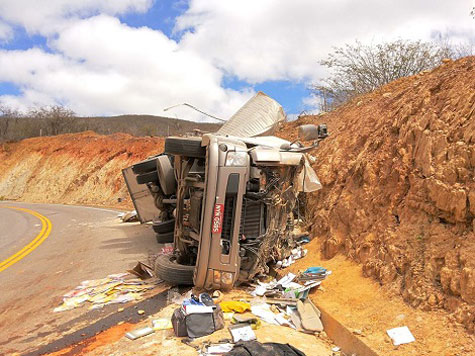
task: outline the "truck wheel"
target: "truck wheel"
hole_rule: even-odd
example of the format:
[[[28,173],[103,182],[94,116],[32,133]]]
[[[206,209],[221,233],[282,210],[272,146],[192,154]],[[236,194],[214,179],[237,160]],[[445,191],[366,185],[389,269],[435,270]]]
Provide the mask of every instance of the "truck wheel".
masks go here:
[[[148,159],[138,163],[132,166],[132,171],[136,174],[142,174],[150,172],[156,170],[156,162],[157,158],[155,156],[154,158]]]
[[[154,171],[142,174],[137,175],[136,178],[138,184],[145,184],[151,182],[158,182],[158,175],[156,170],[154,170]]]
[[[174,239],[174,231],[169,231],[171,232],[161,233],[156,233],[156,237],[157,243],[163,244],[166,243],[173,243]]]
[[[195,266],[182,265],[177,262],[175,256],[171,255],[159,255],[155,262],[155,272],[157,277],[169,283],[177,285],[193,285],[193,277]]]
[[[188,138],[168,137],[165,142],[165,153],[175,155],[181,155],[183,156],[200,158],[206,156],[206,148],[201,146],[201,138],[195,137]]]
[[[171,220],[157,222],[153,222],[153,226],[152,224],[153,230],[157,233],[165,233],[169,232],[174,231],[175,223],[175,219],[169,219]]]

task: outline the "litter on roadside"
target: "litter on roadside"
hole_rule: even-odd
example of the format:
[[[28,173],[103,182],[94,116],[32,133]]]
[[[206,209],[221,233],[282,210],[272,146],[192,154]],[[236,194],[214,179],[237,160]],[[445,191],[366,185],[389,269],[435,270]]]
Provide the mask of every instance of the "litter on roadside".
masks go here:
[[[238,325],[233,325],[229,327],[229,331],[232,337],[233,344],[234,343],[236,343],[240,341],[249,341],[256,340],[256,336],[253,330],[250,325],[236,324]]]
[[[142,328],[131,331],[126,333],[125,336],[130,339],[133,340],[137,339],[150,334],[154,333],[154,329],[150,327],[147,326],[147,327]]]
[[[307,249],[304,249],[300,246],[291,251],[291,255],[283,260],[279,261],[275,264],[276,268],[284,268],[288,267],[293,264],[297,260],[301,258],[305,257],[308,251]]]
[[[318,287],[321,283],[331,272],[322,267],[310,267],[298,274],[289,273],[278,280],[274,279],[269,282],[265,282],[257,281],[250,293],[254,298],[250,300],[251,310],[252,314],[268,324],[286,326],[307,333],[318,333],[323,331],[323,325],[321,321],[321,313],[308,297],[309,292],[313,287]],[[239,315],[235,315],[232,321],[241,319]]]
[[[125,212],[118,214],[118,218],[122,220],[122,222],[135,222],[139,221],[138,218],[137,212],[134,210],[133,211]]]
[[[310,300],[311,299],[307,299],[303,302],[299,300],[297,304],[297,310],[299,314],[302,328],[307,331],[314,332],[319,332],[323,331],[323,325],[320,318],[322,313],[316,307]]]
[[[76,308],[81,306],[87,302],[91,304],[89,309],[97,309],[101,308],[105,305],[116,303],[124,303],[140,299],[143,292],[154,288],[163,281],[157,280],[146,282],[136,278],[126,278],[131,276],[127,273],[108,275],[106,278],[94,280],[88,280],[81,282],[81,284],[63,296],[63,303],[54,309],[54,312],[59,312]]]
[[[233,344],[229,343],[224,343],[220,344],[213,344],[206,346],[204,351],[199,354],[203,356],[208,355],[221,355],[226,354],[232,350],[234,346]]]
[[[298,275],[290,273],[278,280],[274,280],[266,283],[259,281],[251,293],[254,296],[264,296],[274,298],[303,299],[307,298],[308,294],[311,289],[320,285],[321,283],[331,272],[322,267],[311,267]]]
[[[173,329],[173,326],[170,319],[162,318],[158,319],[152,320],[152,324],[153,328],[155,331],[160,330],[164,330]]]
[[[243,313],[243,312],[251,310],[251,305],[248,303],[240,301],[224,301],[220,303],[219,304],[224,313],[232,312]]]
[[[392,339],[394,346],[397,346],[403,344],[411,343],[416,341],[414,337],[407,326],[402,326],[404,327],[399,327],[387,330],[387,332],[388,336]]]
[[[240,342],[235,345],[232,351],[231,351],[226,355],[231,356],[239,356],[243,355],[258,356],[264,355],[285,356],[305,356],[305,354],[296,348],[289,344],[271,343],[261,343],[257,341],[249,341],[247,342]]]
[[[130,273],[135,275],[140,278],[144,280],[150,278],[154,276],[152,267],[144,263],[140,262],[138,262],[136,266],[132,269],[127,271]]]
[[[192,298],[184,299],[179,308],[174,310],[171,320],[175,336],[182,337],[196,338],[212,334],[217,330],[224,329],[224,317],[220,306],[215,304],[210,296],[206,293],[203,293],[198,296],[191,295]]]
[[[246,325],[244,324],[250,325],[253,330],[254,330],[258,329],[261,325],[261,320],[251,313],[245,313],[243,314],[236,314],[232,316],[231,323],[233,324],[237,324]]]

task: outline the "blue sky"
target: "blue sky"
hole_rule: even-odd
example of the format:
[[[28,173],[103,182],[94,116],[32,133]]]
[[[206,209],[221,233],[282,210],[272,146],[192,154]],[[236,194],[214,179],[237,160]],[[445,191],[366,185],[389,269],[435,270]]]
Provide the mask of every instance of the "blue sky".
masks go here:
[[[126,113],[142,113],[164,115],[163,108],[185,102],[220,117],[228,117],[259,90],[279,101],[289,115],[318,110],[318,103],[311,95],[308,87],[329,73],[317,64],[335,47],[356,40],[374,42],[403,38],[429,40],[438,32],[450,33],[456,41],[474,41],[474,20],[469,16],[470,8],[464,0],[448,2],[440,0],[430,1],[390,0],[384,3],[374,0],[329,2],[321,0],[297,0],[293,3],[283,0],[257,2],[249,0],[182,0],[178,1],[162,0],[59,0],[39,3],[34,0],[1,0],[0,5],[0,103],[23,110],[45,105],[64,104],[80,115],[110,115]],[[166,114],[195,121],[205,118],[182,107]]]

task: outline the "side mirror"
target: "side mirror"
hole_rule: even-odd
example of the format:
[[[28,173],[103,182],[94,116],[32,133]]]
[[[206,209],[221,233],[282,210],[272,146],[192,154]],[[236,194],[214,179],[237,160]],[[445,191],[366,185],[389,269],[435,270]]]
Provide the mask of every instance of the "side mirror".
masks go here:
[[[311,140],[316,140],[321,139],[319,140],[326,138],[328,135],[327,125],[325,124],[321,124],[317,126],[312,124],[305,124],[307,125],[303,125],[299,126],[298,131],[298,135],[299,139],[306,141]]]
[[[318,125],[318,137],[319,139],[323,139],[327,137],[328,137],[328,132],[327,125],[325,124],[322,124]]]

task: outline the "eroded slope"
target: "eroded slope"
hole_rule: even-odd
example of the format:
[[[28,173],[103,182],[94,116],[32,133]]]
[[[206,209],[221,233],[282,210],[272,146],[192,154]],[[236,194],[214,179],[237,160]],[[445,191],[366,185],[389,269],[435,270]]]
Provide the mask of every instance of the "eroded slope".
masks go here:
[[[332,136],[323,142],[314,154],[319,158],[314,166],[325,188],[308,199],[313,233],[322,239],[322,251],[328,259],[341,252],[362,264],[365,274],[373,277],[405,298],[411,305],[425,309],[445,308],[471,331],[475,331],[475,180],[475,57],[469,57],[458,61],[446,63],[433,71],[398,80],[373,93],[360,97],[332,113],[302,118],[297,122],[286,125],[281,131],[281,135],[295,131],[295,126],[304,123],[328,122]]]

